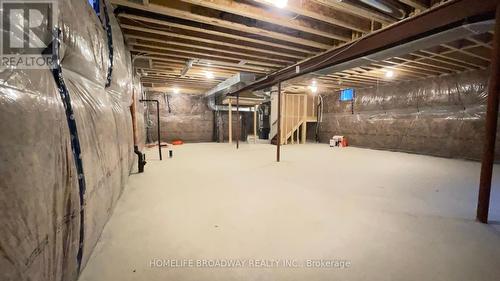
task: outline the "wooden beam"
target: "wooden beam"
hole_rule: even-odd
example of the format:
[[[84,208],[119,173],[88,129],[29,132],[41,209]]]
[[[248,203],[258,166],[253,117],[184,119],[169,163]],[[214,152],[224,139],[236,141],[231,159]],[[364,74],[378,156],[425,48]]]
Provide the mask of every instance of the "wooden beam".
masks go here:
[[[236,148],[239,149],[239,143],[241,139],[241,127],[240,110],[240,106],[239,102],[240,96],[238,93],[236,97],[237,102],[236,107],[237,105],[237,133]]]
[[[483,56],[479,55],[478,55],[467,50],[469,48],[457,48],[448,44],[442,44],[442,46],[443,46],[450,49],[467,55],[473,57],[477,58],[484,61],[488,61],[489,63],[489,59]]]
[[[226,38],[240,42],[239,44],[228,43],[227,41],[221,40],[214,40],[206,38],[202,38],[198,36],[194,36],[176,33],[163,30],[163,33],[155,33],[162,35],[207,43],[221,45],[226,45],[232,47],[261,52],[297,59],[305,58],[305,55],[292,54],[284,52],[283,50],[287,50],[296,52],[300,52],[304,54],[310,54],[315,52],[305,50],[284,44],[279,44],[247,37],[212,30],[205,28],[191,27],[193,26],[179,24],[166,21],[128,14],[119,14],[119,17],[136,20],[139,25],[145,26],[143,22],[161,25],[167,27],[171,27],[212,35],[212,37],[217,36],[222,39]],[[261,45],[261,48],[251,47],[246,43],[252,43]],[[150,27],[148,28],[152,30],[157,30]],[[277,47],[280,51],[275,51]],[[273,48],[270,50],[266,48]]]
[[[206,78],[206,72],[208,71],[212,72],[214,76],[214,80],[224,80],[234,75],[235,74],[224,73],[217,71],[214,69],[209,69],[209,70],[197,68],[195,69],[190,69],[188,73],[185,77],[190,78]],[[150,73],[155,73],[171,75],[179,76],[182,70],[178,67],[172,67],[170,68],[161,66],[157,66],[153,68],[145,68],[137,67],[136,69]]]
[[[452,72],[456,72],[461,70],[465,70],[464,66],[459,69],[441,65],[436,63],[434,64],[427,63],[420,61],[423,59],[409,59],[401,57],[395,57],[390,60],[397,60],[403,62],[394,62],[387,60],[383,61],[386,62],[393,63],[397,65],[411,68],[423,70],[425,72],[428,72],[439,75]],[[430,73],[425,73],[428,75]]]
[[[262,99],[259,99],[258,101],[250,99],[244,98],[245,97],[240,97],[240,102],[239,100],[240,106],[254,106],[257,104],[262,103]],[[227,105],[231,103],[234,107],[236,104],[236,103],[235,99],[226,99],[221,103]]]
[[[172,89],[170,85],[159,84],[155,83],[143,83],[143,87],[145,90],[152,91],[168,92],[172,91]],[[199,95],[203,94],[206,90],[192,88],[182,87],[180,90],[182,94],[195,94]]]
[[[179,47],[194,48],[204,50],[212,52],[217,52],[226,53],[231,55],[235,55],[241,57],[247,57],[255,59],[262,59],[268,61],[274,61],[272,62],[287,64],[294,63],[298,60],[294,59],[280,59],[269,57],[264,53],[256,54],[255,55],[243,49],[238,51],[233,51],[225,49],[221,44],[219,48],[208,47],[198,44],[189,44],[177,42],[170,40],[164,40],[143,36],[129,35],[125,35],[127,39],[133,39],[136,41],[128,40],[129,44],[133,44],[136,42],[145,43],[144,41],[151,42],[147,44],[149,44],[160,43],[166,45],[181,46]]]
[[[215,65],[224,66],[228,66],[245,70],[250,71],[252,70],[259,71],[262,73],[266,73],[272,71],[272,69],[264,67],[248,65],[243,65],[238,63],[233,60],[233,62],[224,61],[218,60],[213,60],[213,58],[207,57],[187,55],[176,53],[157,52],[153,50],[147,50],[143,49],[131,48],[131,51],[141,53],[148,55],[153,55],[157,57],[156,59],[162,58],[160,56],[172,57],[176,58],[189,59],[199,59],[206,60],[211,62]]]
[[[436,55],[430,54],[428,56],[424,56],[416,53],[410,53],[410,55],[419,57],[421,59],[425,59],[432,60],[438,62],[445,63],[459,67],[469,70],[477,69],[466,65],[463,63],[461,64],[449,59],[447,60],[439,57],[441,57],[440,55]]]
[[[217,84],[202,83],[196,82],[178,81],[180,80],[171,79],[153,78],[155,77],[149,78],[145,77],[140,79],[141,82],[158,83],[160,83],[172,85],[187,85],[192,88],[208,89],[213,87]]]
[[[285,9],[294,13],[331,24],[364,33],[369,33],[371,30],[371,21],[367,19],[343,12],[314,2],[314,1],[289,0],[284,10]],[[256,2],[272,7],[275,5],[270,0],[253,0]]]
[[[278,68],[288,65],[285,63],[273,63],[257,60],[251,59],[247,56],[234,57],[236,56],[232,55],[227,54],[225,55],[221,52],[205,52],[198,50],[194,50],[194,48],[190,50],[168,47],[161,46],[157,44],[146,44],[134,42],[130,42],[130,46],[134,49],[137,47],[157,50],[173,52],[180,54],[186,54],[187,57],[194,56],[190,58],[204,58],[209,57],[217,59],[243,61],[243,60],[247,63],[260,66],[273,67]]]
[[[451,52],[452,51],[439,53],[426,50],[421,50],[417,52],[420,52],[431,55],[428,57],[440,57],[444,59],[453,61],[454,62],[468,65],[476,69],[479,68],[479,69],[483,69],[486,67],[468,61],[462,60],[445,55],[451,53]]]
[[[297,17],[271,11],[256,6],[229,0],[181,0],[181,1],[192,4],[229,13],[285,27],[332,39],[338,40],[346,42],[351,40],[350,35],[352,34],[347,29],[331,27],[320,22],[311,22]]]
[[[282,122],[282,99],[281,86],[281,82],[278,82],[278,93],[277,91],[278,97],[278,110],[277,123],[277,139],[276,137],[277,143],[277,153],[276,151],[277,162],[280,162],[280,152],[282,139],[281,138],[282,134],[281,130]]]
[[[222,19],[197,14],[192,12],[192,5],[175,1],[165,1],[160,5],[151,3],[147,6],[129,1],[125,0],[110,0],[113,4],[154,13],[170,16],[222,27],[238,31],[242,31],[256,35],[289,42],[294,43],[298,45],[312,47],[321,50],[325,50],[330,48],[332,44],[317,43],[319,42],[299,38],[285,34],[253,27],[243,24]],[[309,48],[304,48],[302,49],[306,50]]]
[[[228,131],[229,143],[232,143],[232,105],[233,104],[229,103],[228,120]]]
[[[418,0],[398,0],[401,2],[416,9],[423,10],[430,8],[424,3]]]
[[[175,79],[181,81],[191,82],[210,83],[219,83],[225,80],[223,79],[213,79],[209,80],[206,78],[201,76],[197,76],[189,75],[191,76],[180,77],[178,73],[177,74],[173,74],[169,73],[169,74],[157,72],[158,71],[148,71],[146,77],[162,78],[169,79]]]
[[[303,95],[303,104],[302,125],[302,144],[306,144],[307,140],[307,100],[308,102],[307,94],[305,95]]]
[[[242,92],[259,90],[273,85],[278,82],[286,81],[313,72],[330,67],[337,64],[355,59],[375,53],[386,48],[434,34],[435,32],[472,18],[478,21],[491,18],[491,12],[495,10],[498,0],[483,0],[479,2],[475,0],[457,0],[442,4],[401,22],[392,25],[384,29],[366,36],[356,41],[328,51],[294,65],[273,73],[255,82],[232,93],[232,95]]]
[[[195,62],[194,65],[203,67],[207,67],[214,68],[220,70],[232,71],[239,72],[249,72],[253,73],[264,74],[268,72],[264,70],[246,68],[245,66],[231,64],[219,62],[212,62],[208,64],[200,62]],[[171,58],[167,56],[161,57],[146,54],[146,58],[152,59],[154,63],[166,63],[163,65],[168,67],[169,63],[178,63],[178,61],[185,62],[185,60],[181,60],[177,58]]]
[[[369,19],[386,24],[390,24],[396,22],[397,20],[391,17],[381,13],[375,11],[370,9],[355,5],[341,1],[333,0],[311,0],[337,10],[352,14],[356,16],[360,16]]]
[[[192,73],[195,69],[194,73],[201,73],[206,70],[209,69],[217,76],[225,77],[232,76],[240,71],[235,71],[220,69],[216,67],[209,65],[211,66],[205,66],[195,65],[193,64],[192,70],[189,72]],[[166,71],[177,71],[177,73],[180,73],[181,68],[183,67],[178,64],[167,63],[163,63],[160,61],[154,61],[153,64],[153,69],[156,69]]]
[[[254,121],[253,124],[254,140],[254,144],[258,143],[257,142],[257,114],[258,106],[256,105],[254,106],[253,121]]]

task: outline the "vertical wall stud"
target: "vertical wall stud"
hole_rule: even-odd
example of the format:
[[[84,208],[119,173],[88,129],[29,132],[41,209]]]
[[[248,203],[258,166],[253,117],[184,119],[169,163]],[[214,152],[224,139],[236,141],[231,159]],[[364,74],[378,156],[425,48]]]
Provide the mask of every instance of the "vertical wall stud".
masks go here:
[[[277,123],[278,128],[277,135],[277,162],[280,162],[280,151],[282,138],[281,125],[282,125],[281,122],[282,104],[281,87],[281,82],[278,82],[278,115],[277,119],[278,125]]]
[[[232,143],[232,101],[233,100],[229,99],[229,103],[228,120],[228,138],[229,138],[228,142],[231,143]]]

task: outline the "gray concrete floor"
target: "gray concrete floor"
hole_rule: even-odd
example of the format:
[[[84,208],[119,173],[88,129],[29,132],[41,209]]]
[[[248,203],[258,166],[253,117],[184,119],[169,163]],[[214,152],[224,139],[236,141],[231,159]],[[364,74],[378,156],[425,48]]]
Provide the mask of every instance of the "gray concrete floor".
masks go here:
[[[275,164],[275,146],[242,144],[239,151],[229,144],[188,144],[176,149],[174,158],[158,161],[155,148],[148,151],[149,162],[144,174],[133,175],[90,260],[81,276],[80,281],[115,280],[173,280],[177,281],[194,280],[397,280],[500,280],[500,169],[496,166],[491,213],[492,224],[484,225],[474,221],[479,175],[479,163],[399,153],[354,148],[334,149],[319,144],[291,145],[283,147],[283,162]],[[323,264],[323,268],[307,267],[307,260],[338,260],[350,262],[350,266],[341,268]],[[246,262],[245,266],[196,268],[196,262],[225,262],[236,259]],[[158,266],[150,265],[155,258]]]

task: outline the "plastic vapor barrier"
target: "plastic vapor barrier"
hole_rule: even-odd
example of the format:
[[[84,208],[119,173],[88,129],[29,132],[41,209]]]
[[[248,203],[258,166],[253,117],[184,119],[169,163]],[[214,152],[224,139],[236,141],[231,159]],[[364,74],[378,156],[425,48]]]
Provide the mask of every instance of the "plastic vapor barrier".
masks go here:
[[[0,226],[0,280],[35,280],[39,281],[76,280],[79,269],[85,266],[115,205],[123,190],[131,168],[134,163],[132,126],[130,108],[133,90],[140,87],[132,72],[130,56],[123,42],[123,37],[111,10],[108,11],[113,39],[113,70],[109,88],[105,87],[110,67],[108,41],[105,27],[86,1],[60,0],[58,25],[60,29],[60,57],[63,81],[71,99],[72,115],[67,115],[54,75],[50,70],[0,69],[0,155]],[[78,131],[77,135],[81,151],[82,175],[78,175],[73,154],[75,133],[68,128],[69,120],[75,120]],[[138,122],[138,132],[144,132],[143,124]],[[82,194],[84,206],[79,203]],[[81,183],[83,177],[85,185],[83,190]],[[79,258],[79,251],[84,255]]]
[[[146,141],[146,137],[145,108],[145,104],[140,102],[139,100],[142,99],[143,90],[142,86],[138,77],[134,77],[133,90],[135,94],[136,108],[137,113],[136,115],[137,131],[136,133],[138,141],[138,147],[140,151],[143,151]]]
[[[357,90],[354,105],[354,114],[352,114],[352,105],[350,101],[339,101],[339,93],[324,96],[324,116],[321,125],[320,135],[321,141],[326,142],[334,135],[343,135],[347,137],[351,145],[370,148],[401,151],[440,156],[473,159],[479,159],[481,154],[484,135],[484,121],[486,108],[488,71],[475,71],[460,74]]]

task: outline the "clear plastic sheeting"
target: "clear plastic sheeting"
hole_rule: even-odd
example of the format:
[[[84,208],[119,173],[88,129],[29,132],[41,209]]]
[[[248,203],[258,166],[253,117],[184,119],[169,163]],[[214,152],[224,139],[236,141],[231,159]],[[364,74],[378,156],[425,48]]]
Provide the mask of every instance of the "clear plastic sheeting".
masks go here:
[[[146,141],[145,118],[145,105],[139,101],[142,99],[143,89],[139,78],[134,76],[133,90],[135,94],[136,110],[137,111],[136,116],[136,126],[137,130],[136,133],[138,150],[143,151]]]
[[[123,42],[123,37],[111,12],[109,15],[113,33],[114,55],[114,72],[110,88],[105,88],[109,61],[107,35],[100,20],[86,1],[60,0],[58,25],[61,31],[61,51],[60,56],[63,77],[71,99],[78,131],[86,188],[84,195],[84,206],[80,206],[79,196],[80,192],[64,106],[51,70],[0,70],[0,128],[2,132],[0,136],[0,225],[0,280],[5,281],[35,280],[39,281],[76,280],[78,275],[77,255],[79,247],[80,229],[84,230],[82,269],[86,263],[115,205],[122,192],[134,160],[130,106],[134,89],[138,86],[132,74],[130,57]],[[79,222],[81,209],[85,214],[83,223]],[[141,122],[137,127],[144,132]]]
[[[64,0],[59,2],[59,27],[62,33],[61,52],[61,59],[64,69],[70,70],[93,82],[100,84],[105,83],[109,65],[109,58],[106,34],[99,19],[87,1],[78,1]]]
[[[113,114],[115,118],[116,128],[117,143],[119,151],[119,156],[122,174],[122,187],[126,182],[133,163],[136,163],[134,151],[132,118],[130,114],[130,107],[132,103],[132,99],[134,88],[134,81],[132,72],[130,51],[125,47],[124,39],[117,21],[115,17],[111,14],[110,3],[106,0],[107,9],[109,13],[109,25],[111,29],[113,53],[113,68],[110,85],[106,88],[106,92],[112,103]]]
[[[71,150],[70,137],[63,105],[49,70],[5,70],[0,73],[0,128],[0,189],[0,277],[1,281],[20,280],[74,280],[77,275],[77,266],[76,257],[78,249],[79,227],[79,212],[78,185]]]
[[[486,108],[488,71],[475,71],[460,74],[394,84],[357,90],[354,104],[350,102],[340,102],[338,93],[324,96],[324,117],[321,125],[320,136],[321,142],[326,142],[334,135],[343,135],[347,137],[350,145],[378,149],[384,149],[440,156],[473,159],[479,159],[481,154],[484,135],[484,121]],[[352,114],[352,106],[354,106],[354,114]]]

